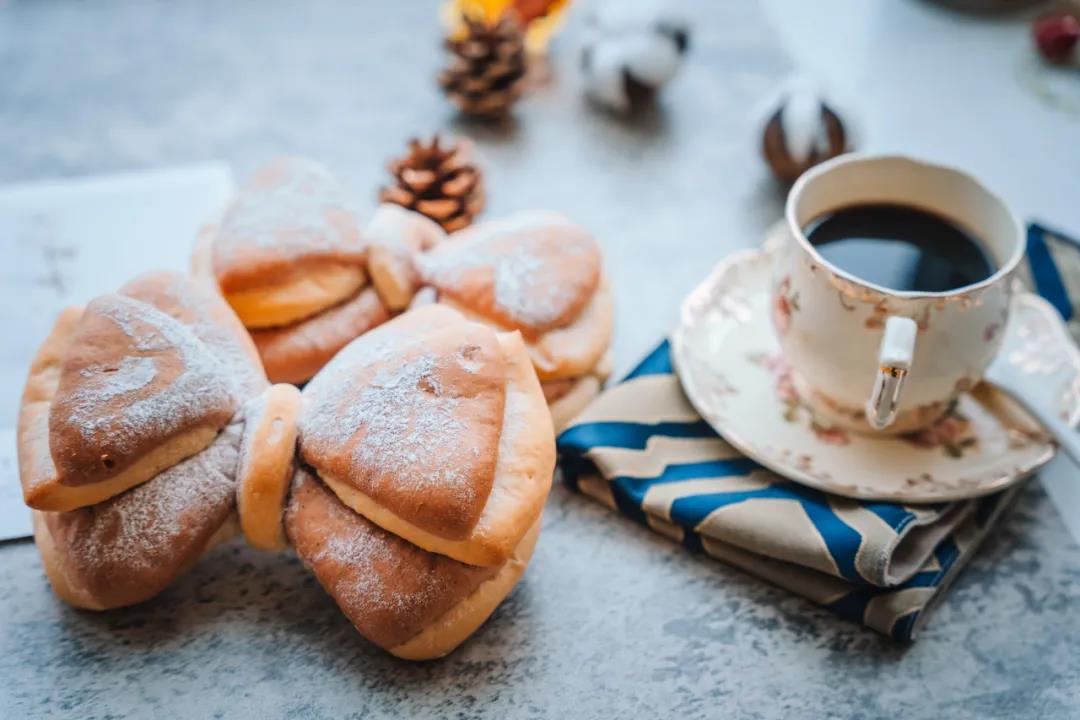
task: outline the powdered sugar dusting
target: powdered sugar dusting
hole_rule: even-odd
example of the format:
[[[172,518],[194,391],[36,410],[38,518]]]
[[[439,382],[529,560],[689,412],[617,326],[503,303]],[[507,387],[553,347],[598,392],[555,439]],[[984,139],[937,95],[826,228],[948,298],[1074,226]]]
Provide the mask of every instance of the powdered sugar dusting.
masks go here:
[[[490,287],[495,310],[516,325],[541,328],[558,324],[578,301],[582,292],[591,290],[598,277],[598,251],[592,238],[578,227],[556,215],[545,213],[525,213],[510,219],[488,223],[460,233],[419,259],[421,270],[426,280],[441,290],[473,297],[477,288]]]
[[[225,265],[245,261],[241,253],[253,248],[274,248],[288,257],[338,251],[350,240],[330,226],[328,213],[345,212],[356,214],[346,193],[329,171],[320,164],[301,158],[280,159],[259,172],[254,181],[244,188],[224,214],[215,243],[216,262]],[[260,181],[260,176],[273,179]],[[358,242],[358,235],[350,239]]]
[[[242,410],[244,430],[240,447],[237,467],[241,473],[245,474],[251,463],[253,453],[258,453],[258,448],[254,447],[255,431],[267,404],[269,390],[248,400]]]
[[[387,577],[392,575],[400,560],[400,554],[392,543],[387,541],[384,531],[373,529],[350,535],[338,535],[328,538],[313,558],[314,563],[331,562],[349,571],[342,574],[331,590],[338,601],[348,607],[361,609],[365,613],[390,613],[396,616],[410,616],[422,611],[430,602],[444,591],[445,581],[435,573],[413,576],[418,585],[409,592],[395,592]]]
[[[235,406],[234,389],[215,356],[188,330],[171,317],[144,303],[121,296],[107,295],[96,299],[87,307],[84,321],[110,323],[122,333],[127,342],[115,342],[116,359],[103,359],[79,369],[76,378],[62,383],[50,413],[50,426],[74,427],[85,441],[87,456],[133,453],[142,439],[167,437],[189,427],[223,406]],[[174,378],[162,374],[164,367],[180,371]],[[99,343],[105,337],[99,331],[94,336]]]
[[[234,327],[229,327],[228,321],[235,320],[223,298],[214,295],[214,290],[179,274],[171,273],[160,273],[141,276],[121,289],[121,293],[154,305],[154,297],[145,297],[140,290],[140,283],[151,284],[150,292],[158,291],[164,295],[166,303],[171,303],[173,307],[157,307],[162,311],[172,316],[183,324],[217,356],[226,374],[231,378],[247,398],[262,391],[268,384],[261,368],[257,364],[239,333],[244,332],[238,321],[234,321]]]
[[[88,579],[99,578],[116,580],[138,586],[147,582],[147,578],[182,569],[192,552],[197,552],[226,519],[233,505],[235,489],[234,479],[240,435],[239,424],[226,427],[209,447],[131,490],[94,506],[56,515],[51,521],[70,566]],[[163,578],[163,584],[172,578]]]
[[[394,645],[411,637],[426,621],[439,615],[494,573],[497,569],[471,567],[445,557],[429,553],[381,529],[347,508],[328,490],[304,473],[299,473],[286,518],[290,534],[300,556],[359,629],[385,645]],[[301,513],[313,513],[309,518],[300,518]]]
[[[556,321],[564,309],[560,300],[564,290],[556,276],[556,268],[530,252],[533,248],[523,247],[521,251],[505,258],[495,266],[494,295],[496,304],[509,315],[530,324],[543,325]]]
[[[326,404],[314,409],[315,421],[313,425],[333,437],[323,437],[328,442],[342,447],[362,432],[362,437],[353,450],[353,460],[360,467],[387,477],[399,491],[403,482],[410,482],[417,492],[437,490],[464,504],[471,504],[475,499],[475,491],[467,467],[460,464],[463,449],[465,425],[457,416],[460,400],[448,394],[439,379],[440,360],[430,353],[424,353],[397,364],[380,369],[351,401],[333,406]],[[474,458],[478,456],[478,450],[474,447],[464,450]],[[431,468],[429,473],[415,473],[417,466]],[[442,462],[431,462],[438,457]]]
[[[134,392],[148,386],[157,376],[155,364],[152,358],[143,356],[129,356],[123,358],[117,367],[100,364],[81,369],[79,374],[86,379],[88,384],[97,385],[95,392],[102,401],[108,401],[118,396]]]

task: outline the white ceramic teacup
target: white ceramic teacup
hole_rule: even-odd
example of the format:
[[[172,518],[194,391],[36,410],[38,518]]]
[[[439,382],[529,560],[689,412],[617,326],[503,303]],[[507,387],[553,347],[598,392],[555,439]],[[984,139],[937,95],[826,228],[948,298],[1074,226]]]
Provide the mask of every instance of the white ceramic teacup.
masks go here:
[[[999,349],[1013,291],[1013,274],[1024,256],[1024,237],[1021,226],[1004,202],[966,173],[907,157],[851,154],[831,160],[805,173],[792,187],[786,203],[785,236],[777,248],[772,284],[772,316],[798,393],[826,423],[858,431],[897,433],[916,431],[939,418],[956,395],[974,387]],[[983,281],[945,292],[898,291],[875,285],[830,264],[813,248],[802,229],[820,215],[847,206],[871,203],[904,204],[942,215],[973,234],[993,260],[997,270]]]

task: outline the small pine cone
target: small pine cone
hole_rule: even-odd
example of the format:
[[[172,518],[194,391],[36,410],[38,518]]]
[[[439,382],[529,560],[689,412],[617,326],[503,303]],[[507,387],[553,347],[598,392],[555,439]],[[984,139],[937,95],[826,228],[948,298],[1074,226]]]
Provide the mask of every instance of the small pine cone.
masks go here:
[[[379,198],[381,202],[394,203],[423,214],[440,225],[448,233],[467,227],[484,206],[484,197],[481,171],[472,161],[472,143],[466,140],[454,143],[445,148],[440,145],[440,139],[437,134],[427,146],[417,139],[410,140],[408,156],[391,160],[387,166],[395,182],[380,189]]]
[[[451,53],[451,65],[439,74],[438,81],[448,98],[465,114],[482,117],[493,118],[504,116],[521,95],[526,71],[526,57],[522,29],[512,17],[504,15],[497,23],[490,25],[479,19],[464,17],[466,30],[464,37],[447,39],[446,47]]]

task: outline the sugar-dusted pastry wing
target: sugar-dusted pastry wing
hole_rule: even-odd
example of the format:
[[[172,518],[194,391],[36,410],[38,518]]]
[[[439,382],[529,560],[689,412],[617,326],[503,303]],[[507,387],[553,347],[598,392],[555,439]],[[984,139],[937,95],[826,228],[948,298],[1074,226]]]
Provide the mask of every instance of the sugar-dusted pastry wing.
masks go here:
[[[553,434],[543,397],[519,333],[497,333],[488,326],[468,321],[452,309],[429,305],[402,316],[352,342],[305,387],[299,442],[300,455],[347,506],[374,523],[424,549],[475,565],[490,566],[506,563],[540,513],[550,486],[554,463]]]
[[[102,610],[140,603],[160,593],[212,546],[234,534],[236,525],[230,521],[235,505],[235,472],[242,425],[231,425],[221,432],[207,448],[163,470],[141,485],[94,505],[66,512],[33,511],[34,535],[48,578],[56,593],[69,604],[86,609]]]
[[[254,534],[270,538],[282,536],[281,502],[292,471],[298,394],[294,387],[269,388],[251,341],[230,309],[208,283],[169,273],[148,273],[80,308],[63,312],[32,364],[19,417],[19,463],[26,501],[34,510],[35,539],[50,581],[58,595],[78,608],[105,609],[138,603],[157,594],[217,542],[234,534],[238,476],[255,499],[247,507],[258,520]],[[259,496],[276,494],[277,513],[267,513]]]
[[[41,510],[67,510],[94,504],[149,480],[159,472],[207,447],[236,411],[240,402],[234,383],[217,357],[184,325],[150,305],[121,295],[105,295],[91,301],[84,310],[65,313],[33,364],[22,407],[19,426],[20,467],[26,503]]]
[[[367,266],[368,244],[361,234],[359,220],[343,186],[321,165],[305,158],[283,157],[257,170],[221,215],[200,232],[194,249],[193,268],[200,276],[209,277],[250,332],[269,378],[275,382],[304,383],[349,341],[387,320],[391,314],[369,282]]]
[[[360,236],[358,219],[340,183],[322,166],[308,159],[282,157],[259,169],[241,189],[234,201],[223,213],[211,247],[212,270],[227,300],[247,327],[277,326],[300,319],[345,299],[366,283],[363,266],[366,252]]]
[[[375,524],[346,506],[334,493],[307,472],[300,469],[293,484],[286,516],[287,533],[300,557],[362,635],[393,654],[406,659],[428,659],[445,656],[479,628],[521,577],[532,555],[540,529],[539,516],[528,527],[506,561],[497,566],[475,566],[420,548]]]
[[[189,329],[222,363],[227,374],[233,379],[244,399],[262,392],[269,385],[256,347],[238,318],[207,278],[193,278],[170,272],[156,271],[145,273],[128,282],[118,290],[118,294],[142,301],[169,315]]]
[[[475,225],[454,234],[418,260],[423,281],[436,289],[439,302],[454,307],[470,318],[503,330],[519,330],[530,357],[543,384],[557,427],[578,411],[597,391],[610,370],[606,355],[610,342],[613,310],[610,290],[603,274],[600,248],[588,232],[562,215],[550,212],[524,212],[504,219]]]

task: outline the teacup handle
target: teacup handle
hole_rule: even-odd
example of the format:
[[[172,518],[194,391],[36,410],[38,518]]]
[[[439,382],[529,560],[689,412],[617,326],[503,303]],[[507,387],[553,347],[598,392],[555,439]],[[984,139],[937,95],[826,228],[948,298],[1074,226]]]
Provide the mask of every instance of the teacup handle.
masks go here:
[[[907,376],[910,372],[917,334],[917,325],[911,318],[892,316],[887,319],[878,355],[878,369],[872,393],[867,403],[866,414],[869,424],[875,429],[880,430],[886,428],[895,420],[901,392]]]

